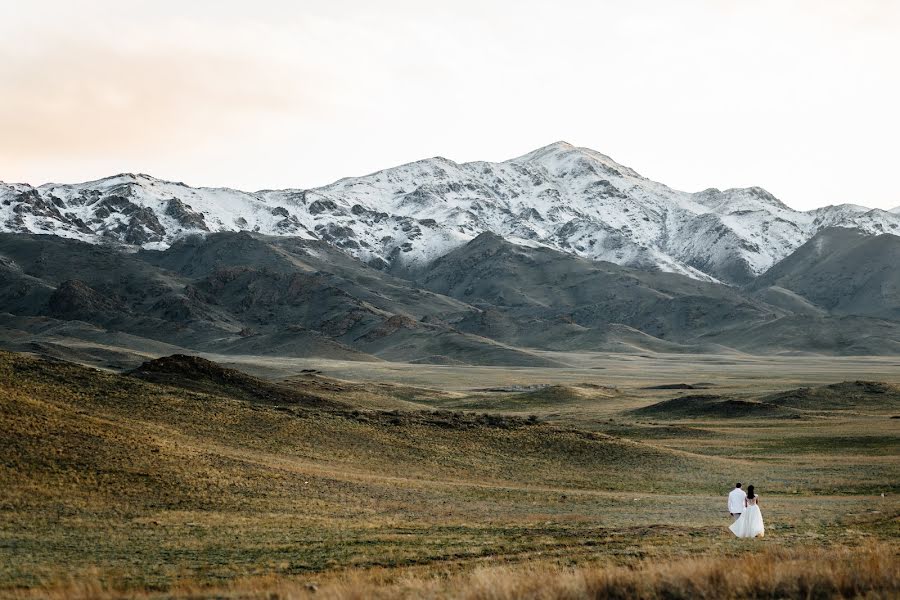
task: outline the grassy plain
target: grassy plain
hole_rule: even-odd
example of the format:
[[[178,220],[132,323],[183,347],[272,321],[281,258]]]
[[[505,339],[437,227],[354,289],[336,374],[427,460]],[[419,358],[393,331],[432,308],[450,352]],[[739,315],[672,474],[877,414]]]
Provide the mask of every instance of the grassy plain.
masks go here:
[[[229,362],[266,379],[244,381],[237,390],[227,377],[198,385],[196,374],[174,374],[163,382],[0,352],[0,597],[307,597],[386,597],[545,598],[618,597],[895,597],[899,592],[900,484],[900,408],[893,393],[847,404],[850,408],[788,407],[790,418],[747,415],[737,418],[634,413],[638,409],[693,393],[751,402],[796,386],[865,378],[896,383],[900,373],[890,359],[783,358],[780,362],[736,357],[567,357],[572,369],[503,369],[309,361],[279,362],[243,357]],[[723,498],[736,479],[757,485],[767,526],[766,538],[751,541],[732,538]],[[678,382],[711,384],[699,390],[647,389]]]

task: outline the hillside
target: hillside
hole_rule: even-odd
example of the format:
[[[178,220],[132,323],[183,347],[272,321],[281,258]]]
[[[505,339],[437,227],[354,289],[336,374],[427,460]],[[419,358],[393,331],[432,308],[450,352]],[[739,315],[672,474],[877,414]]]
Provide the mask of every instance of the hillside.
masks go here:
[[[771,531],[782,545],[821,543],[854,545],[892,537],[893,496],[871,513],[873,497],[896,481],[896,442],[885,414],[847,412],[844,420],[803,421],[803,429],[785,437],[777,419],[740,418],[710,410],[703,414],[704,428],[644,423],[648,417],[628,418],[626,412],[647,400],[592,384],[553,386],[520,393],[479,391],[480,404],[446,392],[340,381],[304,372],[286,381],[266,381],[192,357],[174,356],[148,363],[132,374],[116,374],[58,361],[0,352],[0,534],[0,595],[14,597],[112,598],[146,594],[170,597],[268,598],[283,586],[324,585],[351,570],[405,580],[416,572],[436,575],[537,559],[625,564],[727,554],[738,560],[748,548],[727,537],[718,508],[736,473],[756,483],[773,505]],[[561,410],[576,406],[595,415],[581,424],[609,429],[613,435],[547,421]],[[478,412],[421,408],[425,404],[463,401]],[[885,391],[866,383],[862,393]]]
[[[714,419],[735,419],[758,418],[772,419],[801,418],[801,414],[782,407],[774,403],[730,398],[713,395],[685,395],[679,397],[666,400],[632,411],[633,415],[641,417],[650,417],[658,419],[695,419],[699,420]]]
[[[893,414],[900,412],[900,386],[878,381],[862,381],[858,380],[820,386],[798,388],[767,396],[762,400],[780,406],[809,410],[859,410]]]
[[[69,337],[111,343],[116,331],[151,341],[126,344],[130,348],[153,347],[159,341],[174,347],[218,352],[288,356],[317,356],[348,360],[413,360],[435,355],[483,364],[549,366],[553,361],[472,333],[461,332],[443,323],[442,315],[476,311],[463,303],[425,291],[332,250],[327,254],[321,243],[257,236],[245,233],[225,233],[175,244],[164,252],[125,253],[117,249],[57,237],[0,234],[0,275],[11,284],[4,287],[0,312],[37,319],[19,319],[11,324],[22,334],[5,334],[12,343],[46,342],[47,317],[57,330],[65,323],[90,323],[106,332],[67,327]]]
[[[817,262],[787,274],[787,265],[802,261],[789,257],[755,286],[740,288],[669,273],[637,270],[607,262],[589,260],[548,248],[517,245],[487,232],[424,267],[393,274],[366,264],[321,241],[229,231],[183,238],[164,250],[127,252],[116,246],[92,244],[53,236],[0,233],[0,347],[121,368],[133,367],[150,357],[187,351],[276,357],[478,365],[552,367],[566,364],[566,358],[541,353],[582,351],[684,353],[756,353],[891,354],[900,351],[900,323],[890,317],[896,312],[888,253],[851,272],[852,261],[825,260],[822,265],[844,264],[849,290],[836,306],[824,306],[823,297],[836,294],[831,271],[816,280]],[[894,236],[871,237],[833,229],[815,239],[834,238],[832,257],[849,256],[859,242],[868,253],[874,244],[892,246]]]
[[[730,332],[770,320],[783,313],[772,307],[745,297],[730,287],[699,281],[678,275],[630,270],[611,263],[590,261],[549,249],[516,246],[495,235],[487,233],[439,259],[415,275],[423,287],[488,309],[475,321],[469,320],[460,324],[460,329],[486,327],[499,339],[528,346],[547,346],[560,349],[597,349],[609,347],[613,341],[631,341],[637,347],[664,349],[666,342],[672,342],[670,349],[677,350],[677,344],[690,344],[706,333],[717,332],[728,338]]]
[[[525,530],[532,501],[544,489],[565,489],[568,494],[634,488],[622,465],[645,469],[659,482],[703,487],[691,474],[706,468],[721,469],[717,461],[600,434],[560,428],[516,417],[442,411],[392,411],[311,406],[294,398],[248,395],[248,377],[201,362],[202,372],[215,374],[215,385],[190,385],[182,378],[158,383],[69,364],[0,352],[0,510],[4,543],[0,547],[0,596],[11,586],[36,585],[40,573],[78,575],[97,565],[136,585],[165,590],[187,572],[219,584],[287,561],[281,573],[314,573],[340,566],[400,565],[478,556],[483,546],[514,554],[553,546],[579,533],[550,527]],[[178,358],[146,366],[138,372],[196,377],[198,367]],[[303,381],[282,385],[303,392]],[[505,540],[510,531],[519,531],[513,544]],[[488,521],[472,527],[475,513]],[[206,565],[201,575],[196,559]]]
[[[750,288],[764,292],[776,286],[790,291],[823,310],[839,315],[859,315],[892,320],[900,320],[900,270],[896,269],[900,261],[900,237],[892,234],[870,236],[858,231],[836,228],[824,230],[750,284]]]

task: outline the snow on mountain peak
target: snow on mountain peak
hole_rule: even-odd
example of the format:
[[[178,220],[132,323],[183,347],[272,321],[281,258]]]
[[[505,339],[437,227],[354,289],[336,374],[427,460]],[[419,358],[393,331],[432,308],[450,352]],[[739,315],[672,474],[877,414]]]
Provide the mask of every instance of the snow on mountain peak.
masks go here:
[[[577,173],[581,170],[589,169],[593,166],[618,175],[624,174],[628,176],[643,179],[635,171],[618,163],[608,156],[588,148],[578,147],[564,141],[558,141],[508,161],[507,163],[529,164],[540,165],[563,177],[573,170]]]
[[[852,227],[870,233],[895,232],[900,225],[900,214],[847,205],[802,212],[791,209],[761,187],[721,190],[711,188],[691,195],[649,180],[600,152],[559,141],[505,162],[458,163],[442,157],[425,159],[358,177],[348,177],[317,189],[263,190],[251,193],[225,188],[195,188],[141,174],[124,173],[82,184],[46,184],[36,188],[23,184],[0,184],[0,231],[54,234],[95,242],[112,242],[159,249],[186,234],[242,230],[323,240],[379,268],[411,269],[431,261],[487,231],[524,244],[549,247],[590,259],[682,273],[692,277],[742,283],[763,272],[826,226]]]
[[[569,153],[578,150],[575,146],[565,141],[557,141],[529,152],[510,161],[513,162],[531,162],[547,156]]]

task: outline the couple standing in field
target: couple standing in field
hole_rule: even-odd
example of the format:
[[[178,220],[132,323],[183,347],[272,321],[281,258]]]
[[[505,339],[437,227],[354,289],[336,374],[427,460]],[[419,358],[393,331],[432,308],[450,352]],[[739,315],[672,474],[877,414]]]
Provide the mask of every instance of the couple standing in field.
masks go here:
[[[754,492],[754,486],[750,485],[745,494],[741,483],[737,483],[734,489],[728,495],[728,511],[735,520],[729,528],[737,537],[745,538],[764,537],[764,524],[759,505],[759,498]]]

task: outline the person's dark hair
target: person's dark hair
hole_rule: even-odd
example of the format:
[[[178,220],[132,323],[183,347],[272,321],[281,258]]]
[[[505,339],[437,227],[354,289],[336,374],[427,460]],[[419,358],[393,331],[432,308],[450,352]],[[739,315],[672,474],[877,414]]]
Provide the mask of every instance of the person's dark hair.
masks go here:
[[[755,495],[754,492],[754,487],[755,486],[751,485],[748,487],[747,494],[747,498],[749,499],[753,499]]]
[[[739,483],[736,483],[735,487],[737,488],[741,488],[742,486],[742,484],[738,482]]]

